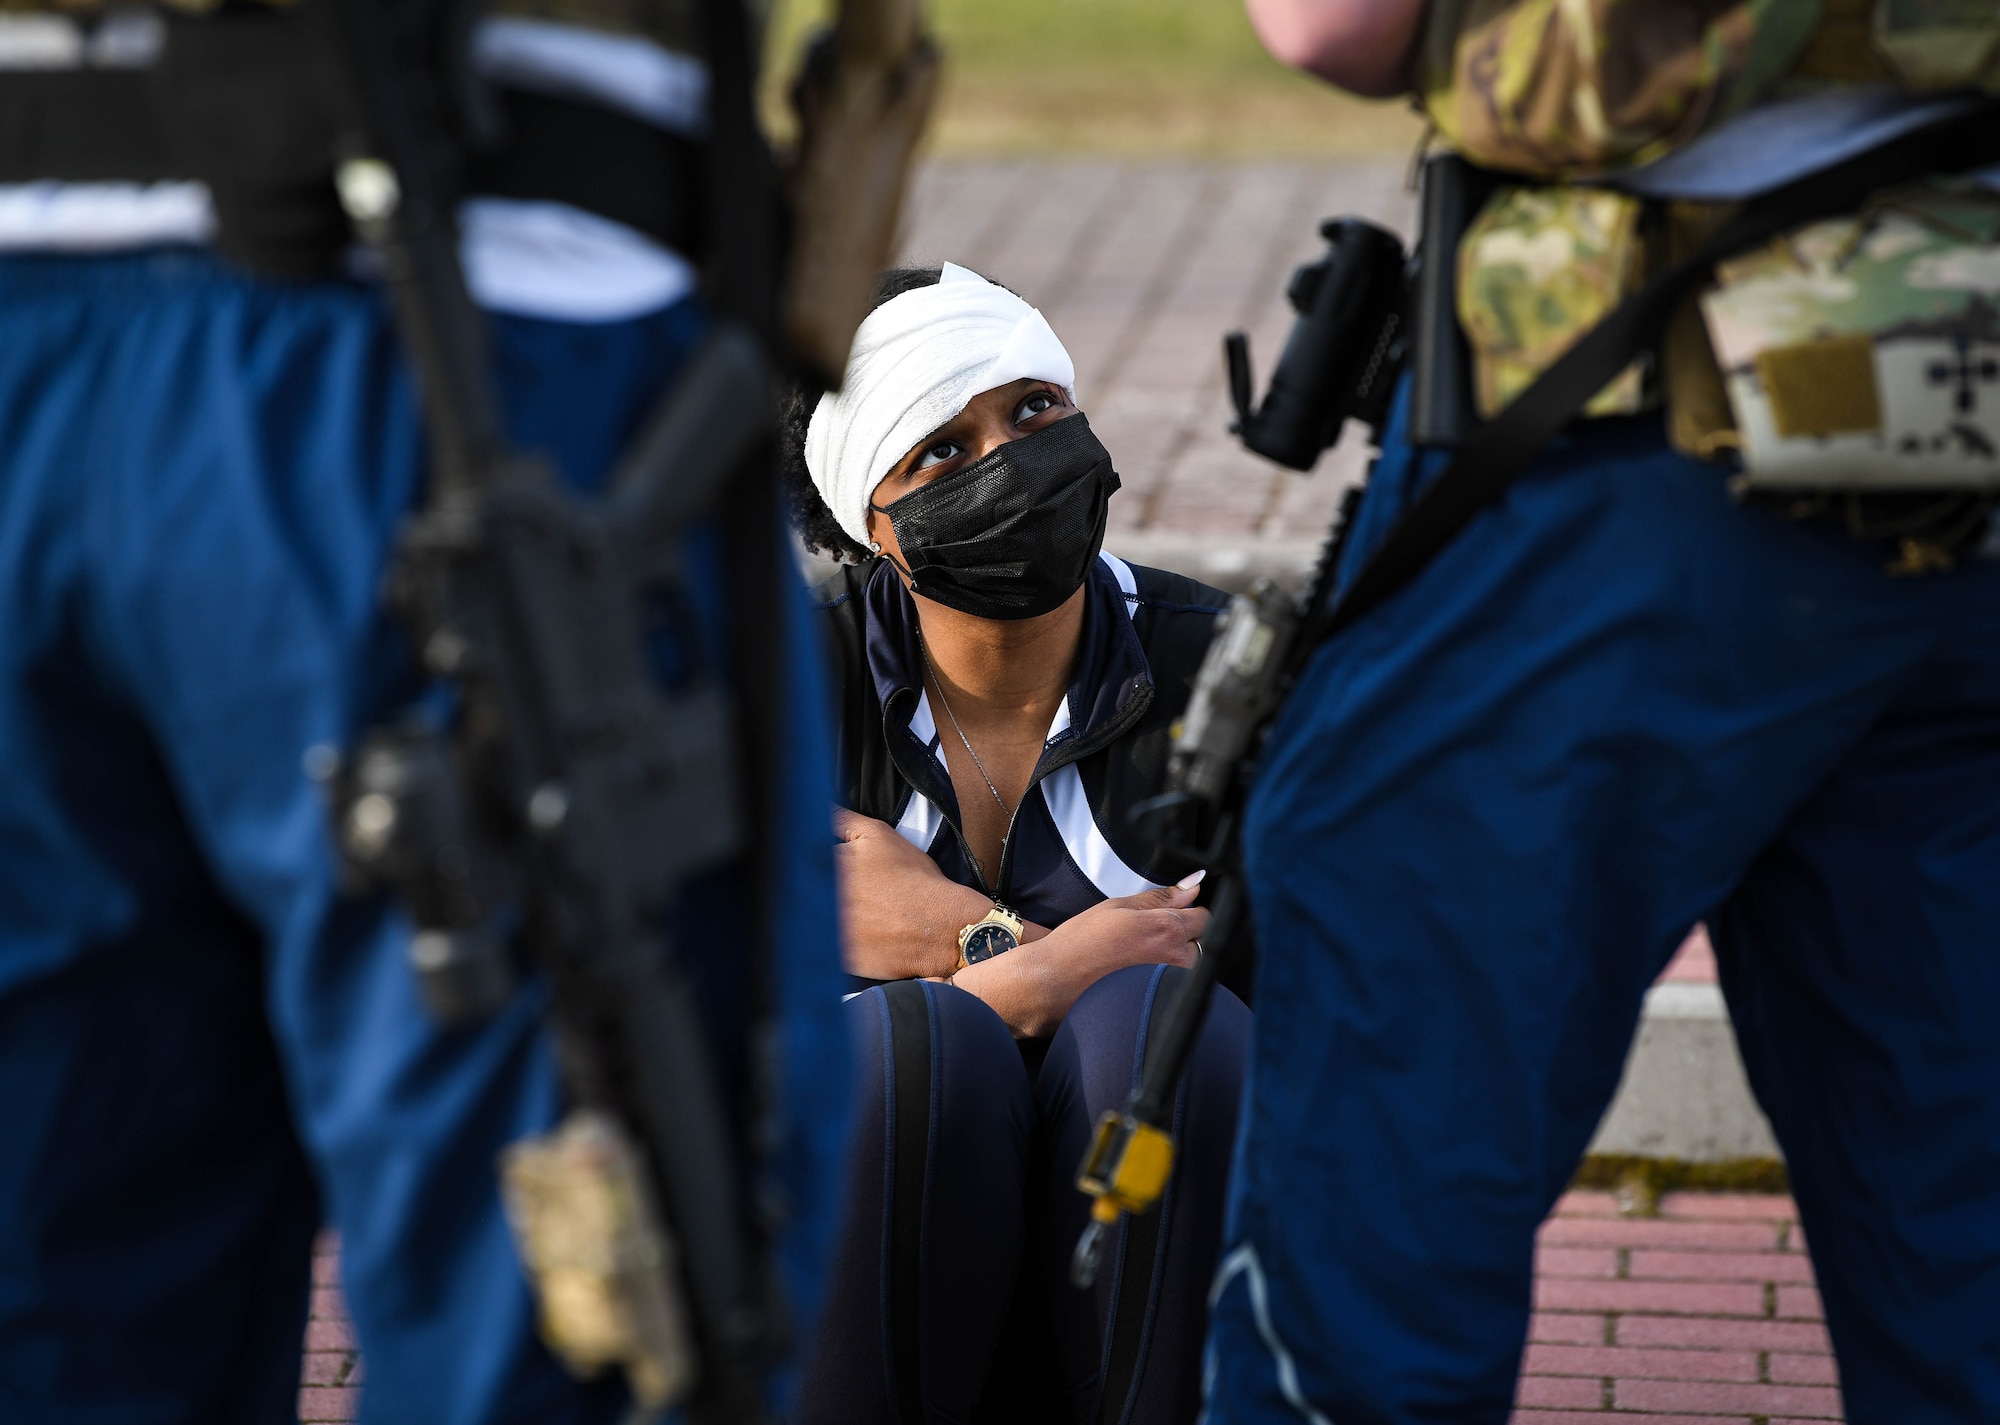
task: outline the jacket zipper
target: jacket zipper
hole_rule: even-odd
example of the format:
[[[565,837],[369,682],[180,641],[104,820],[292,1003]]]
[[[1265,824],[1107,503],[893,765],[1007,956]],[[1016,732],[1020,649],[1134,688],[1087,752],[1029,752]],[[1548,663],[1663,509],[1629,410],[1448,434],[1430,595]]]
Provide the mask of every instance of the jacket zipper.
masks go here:
[[[1148,683],[1134,695],[1131,702],[1089,739],[1077,739],[1045,764],[1039,763],[1010,816],[1003,840],[994,884],[989,884],[983,867],[971,851],[968,841],[956,818],[945,812],[945,819],[960,843],[962,853],[980,882],[979,889],[998,905],[1007,905],[997,889],[1006,884],[1011,865],[1012,838],[1021,810],[1030,796],[1047,776],[1107,746],[1143,716],[1152,701],[1154,687]],[[905,780],[916,786],[915,781],[905,773]]]

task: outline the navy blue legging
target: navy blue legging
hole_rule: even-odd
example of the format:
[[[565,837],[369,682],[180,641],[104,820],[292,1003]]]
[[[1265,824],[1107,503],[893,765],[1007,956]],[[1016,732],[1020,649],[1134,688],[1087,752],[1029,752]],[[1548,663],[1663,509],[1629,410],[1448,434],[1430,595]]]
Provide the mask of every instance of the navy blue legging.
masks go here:
[[[860,1074],[847,1206],[826,1304],[793,1411],[796,1425],[900,1425],[1028,1419],[1154,1425],[1193,1421],[1198,1411],[1207,1291],[1214,1271],[1251,1014],[1236,996],[1219,989],[1176,1099],[1177,1162],[1166,1196],[1156,1211],[1124,1225],[1108,1244],[1097,1286],[1087,1294],[1068,1285],[1069,1256],[1088,1215],[1073,1176],[1099,1114],[1121,1105],[1138,1077],[1153,1013],[1181,970],[1137,965],[1105,977],[1077,1000],[1035,1071],[998,1016],[978,998],[948,985],[913,980],[875,987],[849,1002]]]

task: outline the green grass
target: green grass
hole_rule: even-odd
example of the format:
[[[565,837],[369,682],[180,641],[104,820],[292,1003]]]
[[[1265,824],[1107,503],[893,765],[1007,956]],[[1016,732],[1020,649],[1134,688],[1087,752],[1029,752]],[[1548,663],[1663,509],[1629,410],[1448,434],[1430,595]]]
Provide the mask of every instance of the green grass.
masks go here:
[[[1421,127],[1404,106],[1357,101],[1279,65],[1264,53],[1246,21],[1240,0],[931,0],[927,14],[946,52],[946,87],[932,131],[933,146],[946,153],[1106,152],[1127,154],[1206,155],[1406,153],[1415,145]],[[773,116],[780,122],[782,82],[795,68],[804,35],[831,12],[826,0],[778,0],[772,31]]]
[[[1572,1184],[1578,1188],[1615,1191],[1629,1202],[1635,1215],[1652,1215],[1663,1192],[1682,1190],[1748,1193],[1784,1193],[1790,1190],[1785,1164],[1775,1159],[1745,1159],[1703,1163],[1625,1155],[1589,1155],[1582,1162]]]

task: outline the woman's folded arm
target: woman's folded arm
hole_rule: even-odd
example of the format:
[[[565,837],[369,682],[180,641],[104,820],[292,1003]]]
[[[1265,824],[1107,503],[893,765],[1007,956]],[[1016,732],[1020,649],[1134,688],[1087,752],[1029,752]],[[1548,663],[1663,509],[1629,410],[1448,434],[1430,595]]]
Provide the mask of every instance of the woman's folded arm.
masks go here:
[[[1169,887],[1100,902],[1052,930],[1027,922],[1019,948],[956,972],[958,930],[984,916],[993,904],[982,892],[949,880],[935,863],[880,820],[836,807],[834,815],[846,969],[852,974],[874,980],[922,978],[946,980],[984,1000],[1020,1038],[1050,1034],[1084,990],[1107,974],[1131,964],[1191,964],[1209,913],[1193,905],[1198,888]]]
[[[887,823],[838,807],[834,813],[845,966],[849,973],[868,979],[942,978],[950,974],[958,961],[957,935],[961,928],[982,918],[992,907],[992,901],[976,889],[951,881],[929,857],[908,843]],[[1043,926],[1024,926],[1024,944],[1049,933]]]
[[[1069,919],[1034,942],[949,975],[952,984],[979,997],[999,1015],[1018,1039],[1052,1034],[1081,993],[1105,975],[1132,964],[1191,964],[1197,953],[1195,942],[1207,927],[1208,911],[1193,906],[1197,888],[1168,887],[1101,902]]]

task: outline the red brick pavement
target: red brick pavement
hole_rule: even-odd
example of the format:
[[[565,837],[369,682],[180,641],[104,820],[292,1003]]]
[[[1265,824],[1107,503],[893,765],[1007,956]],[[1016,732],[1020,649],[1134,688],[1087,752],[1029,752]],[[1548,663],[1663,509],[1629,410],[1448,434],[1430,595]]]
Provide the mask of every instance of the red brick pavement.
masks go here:
[[[1682,1193],[1665,1196],[1655,1217],[1625,1217],[1610,1193],[1574,1192],[1564,1198],[1538,1237],[1534,1304],[1514,1425],[1577,1425],[1594,1416],[1628,1425],[1743,1425],[1841,1417],[1836,1370],[1793,1201],[1785,1196]],[[1705,932],[1697,929],[1661,976],[1663,982],[1714,983],[1715,954]]]
[[[1566,1195],[1540,1234],[1532,1316],[1514,1425],[1584,1425],[1589,1417],[1630,1425],[1736,1425],[1842,1419],[1835,1367],[1791,1198],[1772,1195],[1668,1194],[1655,1217],[1625,1217],[1610,1193],[1576,1192]],[[359,1359],[338,1298],[334,1249],[326,1243],[316,1261],[313,1317],[307,1336],[299,1414],[302,1422],[345,1422],[354,1419],[361,1377]]]
[[[1622,1422],[1735,1422],[1842,1418],[1835,1367],[1791,1198],[1776,1195],[1668,1194],[1654,1218],[1624,1217],[1611,1193],[1574,1192],[1566,1196],[1542,1231],[1537,1256],[1535,1302],[1515,1425],[1580,1425],[1580,1416],[1602,1416]]]
[[[315,1252],[311,1314],[305,1342],[299,1409],[301,1422],[351,1422],[356,1416],[362,1372],[355,1340],[339,1295],[337,1246],[330,1236],[321,1240]]]

